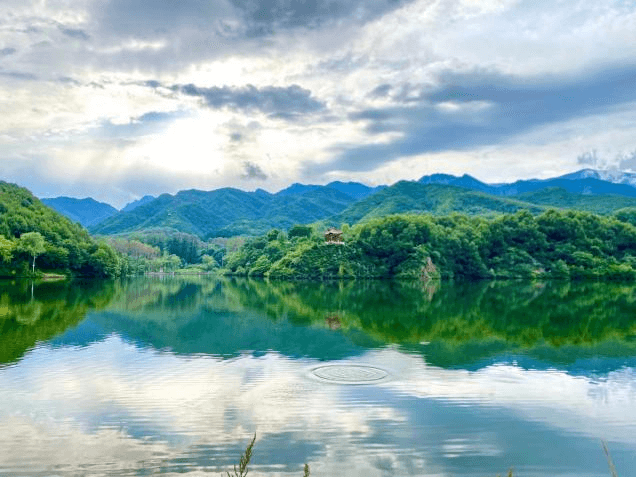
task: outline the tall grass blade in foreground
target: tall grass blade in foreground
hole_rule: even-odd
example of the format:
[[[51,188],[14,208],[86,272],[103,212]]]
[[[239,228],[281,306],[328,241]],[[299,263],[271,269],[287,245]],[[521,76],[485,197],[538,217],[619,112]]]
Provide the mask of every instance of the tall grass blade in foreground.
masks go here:
[[[248,473],[247,467],[251,458],[252,454],[252,450],[255,443],[256,433],[252,440],[241,457],[240,459],[238,469],[235,463],[234,468],[234,475],[227,471],[227,477],[245,477]]]
[[[618,477],[618,475],[606,443],[603,439],[602,441],[601,441],[604,452],[607,458],[608,463],[612,477]]]
[[[227,472],[227,477],[246,477],[249,471],[247,467],[251,458],[253,446],[255,445],[256,433],[252,440],[241,457],[239,462],[239,466],[234,465],[234,474]],[[303,477],[310,477],[310,472],[309,465],[305,463]]]

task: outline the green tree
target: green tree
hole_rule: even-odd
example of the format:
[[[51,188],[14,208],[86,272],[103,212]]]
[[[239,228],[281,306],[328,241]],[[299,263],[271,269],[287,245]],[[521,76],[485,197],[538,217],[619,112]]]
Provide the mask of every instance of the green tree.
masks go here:
[[[0,263],[8,263],[11,261],[15,247],[15,243],[11,240],[7,239],[0,235]]]
[[[290,240],[294,237],[304,237],[308,238],[311,237],[313,230],[311,226],[299,225],[295,225],[290,228],[287,235]]]
[[[27,252],[32,258],[32,268],[33,274],[35,269],[35,261],[37,257],[42,254],[46,251],[45,246],[45,241],[43,236],[38,232],[28,232],[21,235],[19,241],[19,248],[23,251]]]

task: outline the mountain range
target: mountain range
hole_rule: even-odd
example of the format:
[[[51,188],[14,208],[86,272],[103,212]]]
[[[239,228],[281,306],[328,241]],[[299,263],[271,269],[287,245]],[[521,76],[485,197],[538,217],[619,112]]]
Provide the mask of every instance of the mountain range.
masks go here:
[[[97,224],[118,213],[118,210],[111,205],[88,198],[81,199],[66,197],[58,197],[56,198],[42,198],[41,202],[55,210],[75,222],[79,222],[82,226],[87,227]]]
[[[513,183],[487,184],[467,175],[459,177],[446,174],[427,175],[416,181],[401,181],[391,186],[372,187],[356,182],[332,182],[326,185],[294,184],[274,194],[261,189],[251,192],[230,188],[224,188],[210,191],[192,190],[181,191],[174,195],[164,194],[158,197],[146,196],[127,205],[120,212],[107,204],[97,202],[92,199],[72,199],[64,197],[42,200],[48,205],[70,218],[88,227],[92,233],[108,235],[126,233],[152,228],[170,228],[207,238],[217,236],[252,235],[263,233],[272,228],[286,229],[295,224],[307,224],[321,221],[327,225],[351,224],[394,213],[431,213],[437,215],[459,212],[471,215],[489,215],[514,212],[523,208],[535,213],[550,207],[574,209],[606,214],[625,207],[636,207],[636,173],[610,173],[585,169],[574,173],[548,179],[519,180]]]

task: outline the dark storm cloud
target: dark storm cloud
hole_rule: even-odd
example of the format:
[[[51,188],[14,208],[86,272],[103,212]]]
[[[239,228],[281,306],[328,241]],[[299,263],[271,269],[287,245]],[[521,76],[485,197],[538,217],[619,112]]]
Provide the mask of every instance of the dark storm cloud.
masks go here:
[[[243,170],[242,178],[252,180],[266,180],[268,176],[264,172],[257,164],[247,161],[243,163],[243,167],[244,171]]]
[[[394,104],[381,108],[361,110],[350,115],[350,120],[367,122],[366,131],[372,135],[387,132],[401,133],[399,138],[383,144],[343,147],[331,163],[311,167],[315,173],[334,169],[345,170],[372,170],[381,164],[401,157],[446,150],[463,150],[479,146],[499,143],[533,128],[606,112],[636,100],[636,67],[630,66],[598,71],[574,78],[545,77],[533,80],[480,71],[462,74],[448,72],[441,75],[436,86],[421,86],[417,88],[410,85],[390,89],[383,85],[379,86],[379,93],[397,92],[391,96]]]
[[[0,57],[4,56],[8,56],[16,53],[18,51],[14,48],[10,47],[5,47],[7,48],[0,49]]]
[[[325,104],[311,96],[312,92],[297,85],[285,87],[279,87],[269,86],[260,88],[250,85],[243,87],[227,87],[229,86],[204,88],[190,84],[171,87],[185,95],[201,97],[210,108],[216,109],[226,107],[241,110],[258,110],[273,117],[289,120],[294,120],[300,115],[318,112],[325,109]]]

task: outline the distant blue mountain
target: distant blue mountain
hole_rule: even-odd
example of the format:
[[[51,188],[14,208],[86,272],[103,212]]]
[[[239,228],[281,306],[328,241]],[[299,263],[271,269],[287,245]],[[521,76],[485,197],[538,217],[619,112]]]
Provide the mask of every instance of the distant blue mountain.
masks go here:
[[[305,184],[295,183],[275,194],[279,196],[302,195],[308,192],[320,189],[329,188],[336,190],[349,196],[355,199],[361,199],[366,197],[387,187],[383,185],[375,187],[371,187],[357,182],[348,182],[334,181],[324,186],[322,185]]]
[[[129,212],[140,206],[150,202],[156,198],[150,195],[147,195],[135,201],[128,203],[125,207],[121,209],[121,211],[128,212]]]
[[[554,178],[556,179],[534,180],[523,180],[517,181],[511,184],[503,184],[493,185],[492,194],[499,195],[515,195],[535,191],[540,189],[556,187],[564,189],[571,193],[589,195],[618,195],[630,197],[636,197],[636,188],[627,184],[619,184],[595,178],[572,179]]]
[[[288,187],[279,191],[275,195],[281,196],[300,195],[304,194],[304,193],[324,187],[319,185],[307,185],[298,183],[294,183]]]
[[[78,222],[85,227],[93,226],[114,215],[118,212],[115,208],[108,204],[97,201],[91,198],[80,199],[67,197],[59,197],[55,198],[43,198],[41,201],[61,214],[76,222]]]
[[[463,188],[491,193],[492,186],[488,184],[484,183],[469,175],[465,174],[463,176],[459,177],[447,174],[431,174],[433,175],[424,176],[417,181],[423,184],[433,184],[450,185]]]
[[[558,177],[559,179],[564,179],[576,180],[590,178],[603,180],[614,183],[631,185],[636,187],[636,173],[626,172],[614,170],[608,170],[602,171],[590,169],[585,169],[578,171]]]
[[[446,174],[435,174],[422,177],[418,182],[425,184],[433,184],[450,185],[488,193],[493,195],[508,196],[527,193],[546,188],[560,188],[574,194],[595,195],[618,195],[630,197],[636,197],[636,187],[632,186],[629,181],[633,177],[636,184],[636,174],[623,173],[612,176],[607,173],[587,169],[555,178],[547,179],[540,179],[520,180],[513,183],[489,184],[484,183],[468,175],[458,177]]]
[[[360,183],[354,182],[347,182],[335,181],[330,183],[325,186],[335,189],[356,199],[361,199],[373,194],[387,187],[386,185],[382,185],[375,187],[370,187],[366,185]]]

